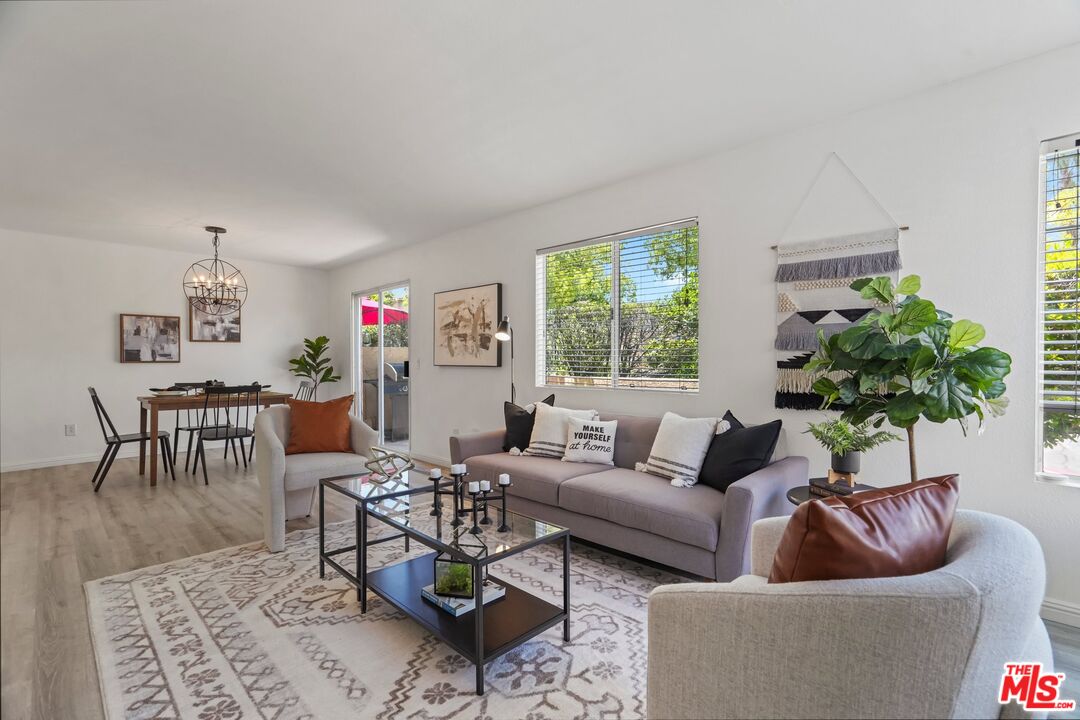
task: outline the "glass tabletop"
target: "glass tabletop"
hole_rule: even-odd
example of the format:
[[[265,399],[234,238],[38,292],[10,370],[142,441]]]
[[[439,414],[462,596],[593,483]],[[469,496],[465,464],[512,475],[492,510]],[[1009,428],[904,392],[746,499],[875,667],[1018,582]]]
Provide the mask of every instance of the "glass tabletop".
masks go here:
[[[459,516],[463,524],[453,527],[453,496],[447,493],[441,496],[441,515],[432,515],[434,496],[432,485],[424,475],[422,484],[415,482],[408,494],[394,496],[391,492],[381,497],[377,494],[369,494],[365,503],[370,514],[438,549],[445,550],[464,559],[485,564],[501,557],[554,539],[568,532],[565,528],[510,511],[506,513],[507,530],[499,531],[502,518],[500,495],[493,493],[488,497],[491,501],[488,512],[489,524],[478,523],[479,533],[472,533],[473,522],[470,498],[466,497],[467,514]],[[483,509],[477,511],[477,520],[483,520]],[[448,491],[453,485],[448,482],[441,487]]]

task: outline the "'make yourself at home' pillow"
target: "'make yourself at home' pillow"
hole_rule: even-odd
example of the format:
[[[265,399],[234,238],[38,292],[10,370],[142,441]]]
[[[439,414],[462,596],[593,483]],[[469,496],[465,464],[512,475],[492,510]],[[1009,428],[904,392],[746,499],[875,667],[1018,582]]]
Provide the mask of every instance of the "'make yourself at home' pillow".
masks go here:
[[[508,401],[504,401],[504,413],[506,432],[503,447],[504,452],[515,448],[520,451],[528,446],[533,428],[535,417],[534,413],[536,404],[530,404],[523,407]],[[550,406],[554,405],[555,395],[551,394],[539,402]]]
[[[617,420],[605,421],[570,418],[568,424],[568,431],[566,449],[562,461],[567,462],[593,463],[613,465],[614,448]]]
[[[551,407],[545,404],[538,404],[535,411],[535,418],[529,445],[523,454],[527,455],[554,458],[562,458],[565,451],[568,432],[568,425],[571,417],[588,420],[594,420],[597,414],[595,410],[573,410],[566,408]]]

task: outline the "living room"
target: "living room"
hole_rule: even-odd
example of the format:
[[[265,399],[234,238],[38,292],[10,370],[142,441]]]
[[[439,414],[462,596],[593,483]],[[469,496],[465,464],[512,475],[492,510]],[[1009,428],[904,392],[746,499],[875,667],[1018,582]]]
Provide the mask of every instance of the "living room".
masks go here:
[[[1005,663],[1042,663],[1043,673],[1065,673],[1055,701],[1080,697],[1080,489],[1076,219],[1080,5],[1064,0],[1029,3],[759,3],[670,3],[204,3],[6,3],[0,7],[0,256],[6,269],[0,330],[0,492],[2,496],[3,716],[17,717],[703,717],[1018,717],[1022,702],[1000,703]],[[940,557],[932,568],[776,582],[772,576],[799,519],[862,512],[843,487],[815,495],[812,477],[887,491],[918,485],[947,497]],[[857,388],[871,421],[897,438],[866,449],[853,478],[807,425],[862,420],[852,399],[813,381],[852,369],[826,364],[835,310],[861,311],[837,324],[873,328],[928,299],[939,312],[901,338],[929,337],[928,324],[973,328],[971,342],[954,336],[928,381],[943,389],[947,418],[927,399],[911,417],[881,409],[905,389],[872,380]],[[400,601],[379,571],[424,558],[448,540],[426,528],[451,515],[463,540],[494,535],[511,554],[490,561],[508,596],[464,613],[494,622],[531,589],[551,612],[485,657],[430,603]],[[342,458],[297,470],[300,411],[349,418]],[[712,443],[768,432],[755,468],[712,487],[703,478]],[[846,572],[875,551],[903,559],[911,534],[865,535],[875,519],[858,516],[862,534],[837,536]],[[407,523],[373,493],[369,472],[444,504]],[[680,453],[702,426],[692,478],[655,472],[662,436]],[[609,453],[582,463],[542,455],[534,441],[571,445],[573,426]],[[992,382],[961,371],[944,384],[944,366],[976,348],[1001,353]],[[836,615],[816,622],[817,605],[785,605],[802,591],[836,597]],[[847,660],[791,676],[781,656]],[[141,616],[146,640],[118,641],[117,621]],[[859,277],[887,277],[886,299],[847,286]],[[810,334],[783,341],[785,321],[803,317]],[[646,497],[671,510],[672,524],[640,509]],[[1075,709],[1031,706],[1028,714],[1078,718]],[[1008,583],[964,574],[984,560]],[[529,423],[521,442],[507,446],[511,421]],[[814,352],[822,361],[819,374],[793,361]],[[541,418],[558,415],[557,432],[540,439]],[[697,536],[692,523],[712,512],[716,521]],[[368,547],[329,556],[326,543]],[[859,271],[821,271],[855,257]],[[235,415],[212,417],[235,397]]]

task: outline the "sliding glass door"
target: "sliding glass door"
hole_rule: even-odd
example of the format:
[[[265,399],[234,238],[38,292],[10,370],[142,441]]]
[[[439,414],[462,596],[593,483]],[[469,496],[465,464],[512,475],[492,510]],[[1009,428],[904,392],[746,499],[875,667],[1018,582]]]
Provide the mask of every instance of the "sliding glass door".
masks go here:
[[[408,452],[410,448],[409,391],[409,289],[408,283],[397,283],[354,294],[354,321],[358,339],[354,360],[354,385],[361,416],[367,424],[378,431],[381,445],[390,450]]]

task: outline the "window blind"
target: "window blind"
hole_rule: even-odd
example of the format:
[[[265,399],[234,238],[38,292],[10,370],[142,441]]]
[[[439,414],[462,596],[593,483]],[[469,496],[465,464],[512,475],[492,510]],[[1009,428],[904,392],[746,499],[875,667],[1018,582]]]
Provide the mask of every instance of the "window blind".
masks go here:
[[[1080,183],[1080,135],[1073,135],[1044,143],[1041,170],[1041,213],[1040,264],[1042,271],[1040,312],[1041,331],[1039,400],[1042,424],[1043,471],[1057,475],[1080,475],[1080,467],[1074,459],[1080,444],[1080,247],[1080,218],[1078,214],[1078,187]]]
[[[542,249],[537,252],[537,380],[539,385],[563,385],[608,388],[670,390],[696,392],[698,388],[698,226],[695,218]]]

